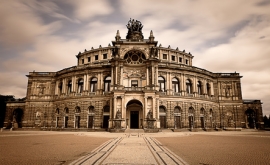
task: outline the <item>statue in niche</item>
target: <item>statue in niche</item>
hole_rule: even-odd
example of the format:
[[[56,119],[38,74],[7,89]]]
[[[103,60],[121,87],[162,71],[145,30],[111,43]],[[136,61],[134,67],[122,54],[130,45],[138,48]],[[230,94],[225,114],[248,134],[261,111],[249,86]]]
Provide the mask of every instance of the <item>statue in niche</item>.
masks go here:
[[[118,56],[120,52],[119,49],[121,48],[116,47],[114,48],[112,48],[112,55],[114,56]]]
[[[41,85],[37,88],[39,88],[39,94],[44,94],[45,86]]]
[[[151,110],[149,110],[149,112],[147,114],[147,119],[153,119],[153,114]]]
[[[157,48],[151,47],[150,50],[150,57],[155,57],[159,55],[157,55],[158,53]]]
[[[122,117],[121,112],[118,110],[116,113],[116,117],[114,118],[118,119],[121,119]]]
[[[225,96],[228,97],[230,96],[230,86],[225,86]]]

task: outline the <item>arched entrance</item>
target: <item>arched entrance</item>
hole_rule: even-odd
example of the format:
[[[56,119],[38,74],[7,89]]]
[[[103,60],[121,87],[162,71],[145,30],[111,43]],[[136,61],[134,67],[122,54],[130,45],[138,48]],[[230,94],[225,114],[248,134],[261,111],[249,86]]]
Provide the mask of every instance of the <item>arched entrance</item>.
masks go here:
[[[247,109],[245,113],[246,115],[246,126],[247,128],[256,129],[256,114],[254,110],[250,109],[248,109],[248,111]]]
[[[22,122],[23,110],[19,108],[15,109],[13,112],[13,116],[12,114],[13,117],[13,121],[12,119],[13,123],[13,127],[16,128],[22,128]]]
[[[175,129],[180,129],[181,127],[181,108],[178,106],[177,105],[174,109],[174,115],[175,125]]]
[[[142,107],[143,107],[141,102],[137,100],[132,100],[127,103],[127,109],[126,113],[127,125],[128,126],[132,129],[137,129],[142,128],[143,120],[142,122],[143,118]]]
[[[159,109],[159,116],[160,124],[160,128],[166,128],[166,111],[164,106],[160,106]]]
[[[200,110],[200,116],[201,128],[205,128],[206,121],[205,120],[205,110],[206,109],[202,108]]]
[[[189,107],[188,113],[189,119],[189,128],[192,129],[194,128],[194,108],[193,107]]]
[[[108,106],[104,106],[103,111],[103,123],[102,127],[107,129],[109,127],[109,123],[110,113],[109,115],[110,111],[110,106],[106,105]]]

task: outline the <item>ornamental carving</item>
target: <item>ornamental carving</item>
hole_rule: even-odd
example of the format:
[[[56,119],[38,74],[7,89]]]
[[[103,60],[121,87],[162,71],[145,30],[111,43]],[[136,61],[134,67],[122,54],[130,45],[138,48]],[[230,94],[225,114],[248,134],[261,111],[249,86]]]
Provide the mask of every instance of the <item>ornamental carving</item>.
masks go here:
[[[145,69],[132,69],[128,70],[124,70],[123,73],[123,78],[126,79],[132,77],[145,77]]]

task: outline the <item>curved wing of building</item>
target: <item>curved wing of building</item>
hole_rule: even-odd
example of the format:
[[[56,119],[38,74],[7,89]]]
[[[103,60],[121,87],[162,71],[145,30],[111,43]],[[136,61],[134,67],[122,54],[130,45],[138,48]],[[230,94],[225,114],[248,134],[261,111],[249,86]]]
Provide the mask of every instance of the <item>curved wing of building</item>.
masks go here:
[[[130,20],[127,25],[128,31],[126,39],[122,39],[118,30],[112,44],[107,47],[100,47],[96,49],[86,50],[77,54],[77,66],[70,67],[56,72],[30,72],[28,76],[28,83],[26,101],[18,103],[20,107],[16,106],[16,102],[9,102],[7,106],[6,127],[15,123],[19,127],[49,127],[79,129],[127,129],[131,128],[158,129],[166,128],[175,129],[205,130],[212,129],[224,129],[263,128],[262,109],[260,100],[243,100],[241,89],[241,75],[237,73],[215,73],[192,65],[193,55],[185,51],[159,45],[151,31],[148,39],[143,38],[142,25],[140,21]],[[20,111],[21,116],[15,113]]]

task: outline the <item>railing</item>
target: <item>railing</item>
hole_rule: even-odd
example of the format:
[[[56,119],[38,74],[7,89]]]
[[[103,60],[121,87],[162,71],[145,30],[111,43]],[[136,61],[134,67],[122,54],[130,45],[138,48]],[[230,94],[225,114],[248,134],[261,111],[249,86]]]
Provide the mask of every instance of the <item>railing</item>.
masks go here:
[[[93,96],[96,95],[96,92],[89,92],[89,96]]]
[[[144,87],[124,87],[124,90],[129,91],[142,91],[146,88]]]
[[[172,94],[175,96],[181,96],[181,93],[175,92]]]

